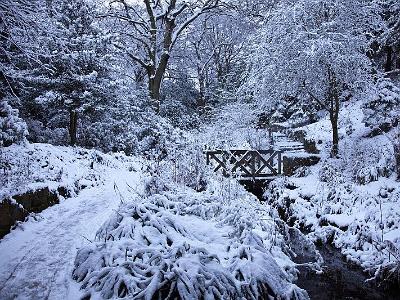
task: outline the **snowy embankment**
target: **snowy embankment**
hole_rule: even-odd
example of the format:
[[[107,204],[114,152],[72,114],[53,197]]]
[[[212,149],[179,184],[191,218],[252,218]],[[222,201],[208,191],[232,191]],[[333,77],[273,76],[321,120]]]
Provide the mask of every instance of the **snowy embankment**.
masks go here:
[[[19,175],[15,173],[9,177],[9,183],[1,187],[2,195],[10,195],[40,186],[76,185],[76,182],[87,187],[78,194],[47,209],[40,213],[31,215],[26,222],[21,223],[0,241],[0,299],[78,299],[76,292],[77,288],[71,278],[74,259],[78,248],[89,244],[99,227],[119,205],[120,201],[115,192],[124,193],[131,187],[141,186],[140,164],[131,159],[121,155],[106,155],[96,151],[39,144],[34,144],[27,147],[14,146],[4,149],[3,155],[8,155],[13,169],[26,165],[26,154],[31,158],[30,171],[31,176]],[[41,166],[40,163],[47,160],[49,164]],[[53,177],[60,173],[62,178]]]
[[[330,141],[330,127],[329,120],[325,119],[300,129],[305,131],[307,139],[319,142],[322,159],[318,165],[309,168],[293,177],[274,181],[265,196],[268,201],[280,211],[280,215],[292,225],[308,232],[308,236],[311,240],[331,243],[336,247],[340,249],[347,259],[360,265],[372,275],[382,276],[378,272],[384,268],[393,270],[399,265],[400,257],[400,184],[396,179],[393,148],[390,139],[390,133],[376,136],[369,136],[369,129],[362,124],[363,114],[359,102],[343,108],[340,117],[340,133],[341,133],[339,158],[333,159],[329,158]],[[379,278],[390,285],[390,281],[399,282],[397,278]]]
[[[119,154],[111,155],[107,155],[95,150],[89,150],[81,148],[74,148],[42,144],[38,144],[17,145],[1,148],[0,157],[0,164],[2,171],[0,174],[0,201],[18,194],[24,193],[28,191],[47,187],[51,190],[55,190],[60,186],[65,187],[71,194],[84,188],[101,184],[103,168],[108,166],[112,169],[129,166],[128,160],[122,165],[123,160],[127,157]]]

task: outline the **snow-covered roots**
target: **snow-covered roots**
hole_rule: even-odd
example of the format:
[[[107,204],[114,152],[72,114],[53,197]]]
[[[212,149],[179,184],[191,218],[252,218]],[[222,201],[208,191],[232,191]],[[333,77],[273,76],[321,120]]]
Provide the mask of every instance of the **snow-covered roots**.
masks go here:
[[[220,199],[206,192],[197,193],[187,190],[153,195],[135,202],[122,204],[118,211],[101,227],[96,236],[96,241],[78,251],[73,272],[74,279],[80,282],[87,296],[99,295],[104,298],[124,297],[138,299],[268,299],[269,297],[279,299],[308,299],[307,293],[290,282],[290,277],[279,267],[271,253],[285,257],[272,242],[272,237],[276,234],[273,222],[263,220],[258,211],[263,207],[248,199],[239,200],[233,205],[222,205]]]

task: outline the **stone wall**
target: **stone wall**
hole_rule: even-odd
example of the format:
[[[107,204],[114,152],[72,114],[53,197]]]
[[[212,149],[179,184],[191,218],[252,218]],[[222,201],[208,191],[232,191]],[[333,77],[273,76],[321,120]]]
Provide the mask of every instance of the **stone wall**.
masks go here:
[[[60,196],[67,198],[70,197],[70,193],[67,188],[60,186],[57,190],[53,191],[47,187],[34,190],[18,195],[13,196],[12,199],[4,199],[0,204],[0,238],[4,237],[18,221],[24,221],[27,216],[31,213],[38,213],[55,204],[59,203]]]
[[[4,237],[5,235],[9,233],[11,228],[15,225],[17,221],[22,221],[28,216],[29,212],[27,211],[21,206],[16,203],[10,199],[4,199],[0,204],[0,238]]]

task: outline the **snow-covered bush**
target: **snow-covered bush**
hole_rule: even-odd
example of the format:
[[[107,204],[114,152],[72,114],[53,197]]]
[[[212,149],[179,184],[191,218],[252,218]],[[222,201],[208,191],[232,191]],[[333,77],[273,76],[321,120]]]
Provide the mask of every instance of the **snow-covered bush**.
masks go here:
[[[340,164],[341,163],[337,160],[331,159],[324,161],[320,169],[318,174],[319,178],[319,181],[327,183],[329,185],[334,186],[339,183],[343,183],[345,181],[344,180]]]
[[[311,174],[310,168],[306,166],[301,166],[303,167],[299,167],[294,173],[293,176],[296,177],[305,177]]]
[[[256,299],[272,297],[280,299],[308,299],[306,293],[290,283],[289,276],[278,266],[270,252],[270,248],[275,248],[274,253],[278,253],[284,244],[282,239],[272,242],[275,231],[273,222],[263,220],[260,216],[260,211],[266,210],[253,199],[244,197],[227,206],[214,195],[207,193],[195,193],[190,190],[176,190],[137,199],[129,203],[122,204],[118,211],[98,230],[95,242],[79,250],[75,262],[73,276],[81,285],[87,296],[99,295],[104,298],[118,297],[140,299]]]
[[[376,272],[374,278],[378,285],[379,286],[386,290],[393,291],[396,293],[398,293],[400,289],[400,249],[396,248],[398,257],[396,258],[397,260],[379,268]]]
[[[210,175],[208,171],[202,150],[201,145],[196,143],[185,149],[176,149],[169,157],[170,161],[169,165],[170,165],[169,169],[172,173],[170,171],[170,176],[173,181],[178,184],[183,184],[197,191],[202,191],[206,189],[208,180],[208,175]]]
[[[44,126],[42,122],[40,121],[28,118],[27,123],[29,129],[29,133],[28,140],[38,143],[48,143],[54,145],[66,145],[68,138],[68,132],[67,128],[63,128],[57,127],[53,129],[49,127]]]
[[[24,141],[26,136],[28,135],[27,125],[26,125],[25,121],[21,119],[18,115],[18,110],[13,108],[9,105],[5,99],[0,100],[0,147],[5,146],[9,146],[14,143],[18,143]]]
[[[290,220],[293,214],[291,210],[291,205],[293,201],[290,196],[287,190],[294,190],[298,187],[291,181],[286,177],[282,178],[278,178],[269,183],[267,188],[263,196],[264,199],[272,206],[276,209],[279,215],[280,219],[281,219],[287,222],[291,225],[294,225],[292,220]]]
[[[204,144],[213,148],[228,149],[233,147],[249,149],[261,147],[264,148],[269,148],[269,141],[267,129],[255,129],[257,122],[262,111],[259,107],[238,101],[230,103],[220,108],[220,110],[215,109],[215,114],[205,121],[200,131],[192,134],[199,136],[202,139]]]
[[[122,151],[129,155],[137,155],[144,154],[148,156],[154,156],[166,152],[170,144],[173,144],[176,137],[175,130],[169,122],[155,113],[151,108],[150,100],[144,91],[139,90],[137,91],[126,90],[121,88],[121,95],[124,91],[127,95],[122,95],[111,104],[106,107],[102,107],[98,113],[101,117],[97,118],[90,117],[85,119],[83,116],[81,122],[78,127],[79,144],[85,147],[96,148],[106,152],[113,152]]]
[[[322,213],[331,214],[340,214],[346,212],[351,205],[357,200],[357,196],[353,192],[351,184],[345,184],[341,184],[334,187],[331,187],[327,194],[326,201],[323,208]]]
[[[382,78],[377,81],[376,86],[376,90],[374,94],[366,100],[363,107],[365,116],[364,121],[366,126],[377,127],[384,131],[391,128],[393,125],[398,123],[400,118],[400,89],[388,78]]]
[[[398,220],[400,216],[396,208],[400,191],[397,189],[387,188],[381,188],[378,195],[365,194],[353,192],[353,204],[349,206],[349,213],[353,212],[352,220],[349,224],[348,228],[345,232],[341,232],[336,236],[334,241],[337,246],[342,248],[342,252],[346,255],[348,259],[358,263],[372,274],[376,271],[379,273],[379,269],[398,261],[399,259],[400,240],[397,233],[399,229]],[[357,215],[361,210],[365,213]]]
[[[161,103],[160,110],[160,115],[165,118],[169,120],[171,124],[181,129],[190,129],[198,127],[201,122],[199,115],[196,110],[192,107],[188,107],[183,104],[182,101],[175,99],[167,99]]]
[[[394,132],[392,140],[392,143],[394,151],[394,156],[396,169],[397,175],[397,180],[400,180],[400,128],[398,127]]]
[[[388,177],[394,172],[394,161],[393,148],[385,137],[375,137],[371,139],[367,139],[351,140],[347,148],[345,148],[343,156],[347,170],[350,174],[352,180],[359,184],[363,185],[373,181],[377,181],[379,177]]]
[[[387,278],[387,283],[392,284],[397,281],[396,264],[399,260],[400,246],[400,230],[398,222],[400,215],[398,203],[400,196],[400,190],[393,178],[387,178],[362,186],[355,184],[348,180],[334,184],[321,183],[315,188],[310,186],[310,180],[314,180],[317,174],[313,174],[305,180],[301,178],[287,179],[283,178],[272,181],[265,196],[269,203],[278,210],[280,217],[297,228],[310,232],[307,237],[315,242],[320,241],[331,243],[336,247],[341,250],[348,260],[358,264],[372,275],[376,272],[376,280],[381,281]],[[339,170],[345,170],[342,166]],[[388,271],[393,269],[392,274]]]
[[[200,122],[196,100],[200,96],[193,80],[182,70],[174,70],[174,77],[179,78],[177,79],[164,81],[161,93],[160,115],[168,120],[172,125],[181,129],[191,129],[199,126]]]

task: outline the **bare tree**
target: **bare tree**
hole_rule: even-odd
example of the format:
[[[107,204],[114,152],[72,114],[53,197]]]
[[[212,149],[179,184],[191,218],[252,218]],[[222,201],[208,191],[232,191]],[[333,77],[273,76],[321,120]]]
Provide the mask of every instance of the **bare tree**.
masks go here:
[[[163,78],[167,69],[171,53],[177,43],[178,39],[181,35],[188,34],[188,29],[193,22],[200,16],[218,7],[219,5],[219,0],[210,0],[194,1],[190,2],[177,0],[143,0],[141,3],[124,0],[115,0],[110,2],[110,10],[102,16],[114,18],[119,21],[119,27],[118,32],[120,38],[113,44],[118,48],[122,50],[129,58],[133,62],[140,65],[146,71],[148,82],[148,88],[150,96],[154,101],[156,111],[159,111],[160,99],[160,90]]]
[[[223,91],[231,92],[238,86],[238,82],[241,77],[241,71],[240,66],[242,62],[241,58],[247,44],[247,37],[254,27],[242,18],[242,12],[235,7],[225,6],[224,11],[216,16],[212,15],[208,15],[202,18],[202,22],[196,28],[191,36],[188,40],[190,53],[193,57],[193,63],[199,90],[199,96],[197,100],[197,106],[200,108],[206,106],[212,94],[215,101]]]
[[[368,47],[368,41],[364,33],[364,28],[369,28],[369,23],[377,18],[375,13],[361,1],[352,1],[340,0],[332,2],[324,0],[317,0],[313,1],[303,0],[275,11],[266,21],[264,28],[254,39],[254,48],[249,55],[251,69],[248,81],[251,85],[252,97],[260,102],[270,111],[276,108],[281,100],[289,96],[301,99],[302,105],[325,110],[328,114],[331,125],[332,139],[331,157],[336,157],[339,153],[339,140],[338,123],[342,101],[353,99],[364,91],[372,81],[370,74],[371,64],[366,54]]]

